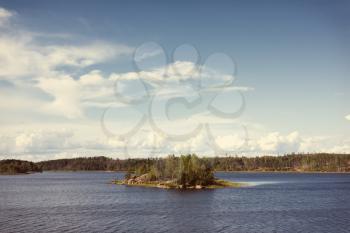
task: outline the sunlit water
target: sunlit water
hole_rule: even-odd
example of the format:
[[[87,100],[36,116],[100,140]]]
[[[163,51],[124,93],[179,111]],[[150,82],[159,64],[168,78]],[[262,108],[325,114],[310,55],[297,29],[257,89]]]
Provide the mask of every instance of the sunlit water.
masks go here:
[[[241,182],[246,182],[250,185],[244,188],[191,191],[166,190],[153,188],[127,187],[114,185],[107,183],[117,177],[121,178],[123,173],[85,172],[47,172],[40,174],[9,176],[0,176],[0,232],[294,232],[350,232],[350,174],[315,174],[243,173],[217,173],[218,177]]]

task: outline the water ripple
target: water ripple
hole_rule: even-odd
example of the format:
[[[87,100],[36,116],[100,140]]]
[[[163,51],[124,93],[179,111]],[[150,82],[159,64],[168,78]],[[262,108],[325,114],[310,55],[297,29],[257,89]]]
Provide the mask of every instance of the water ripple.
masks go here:
[[[127,187],[108,184],[110,180],[123,174],[95,172],[89,172],[61,173],[57,172],[30,175],[26,176],[0,177],[0,232],[145,232],[289,232],[349,232],[350,212],[350,205],[348,199],[350,195],[350,182],[349,175],[343,174],[310,174],[306,175],[292,174],[263,174],[221,173],[219,177],[251,184],[248,188],[210,190],[181,192],[173,190],[147,189],[139,187]]]

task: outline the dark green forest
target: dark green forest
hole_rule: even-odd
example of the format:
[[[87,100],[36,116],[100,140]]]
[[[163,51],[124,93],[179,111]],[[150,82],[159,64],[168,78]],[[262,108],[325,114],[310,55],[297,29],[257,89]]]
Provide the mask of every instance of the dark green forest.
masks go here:
[[[212,166],[215,171],[284,171],[307,172],[350,172],[350,154],[335,154],[319,153],[317,154],[291,154],[280,156],[239,157],[238,156],[212,157],[205,158],[205,161]],[[165,158],[131,159],[123,159],[125,160],[106,158],[108,157],[88,157],[86,158],[63,159],[43,161],[36,164],[44,170],[88,171],[94,170],[97,171],[134,171],[140,168],[149,169],[153,166],[161,166],[165,165]],[[180,159],[178,157],[172,156],[175,162]]]
[[[0,160],[0,174],[15,174],[37,172],[42,172],[42,170],[41,166],[36,164],[32,162],[24,161],[20,160],[16,160],[10,159],[12,160]]]

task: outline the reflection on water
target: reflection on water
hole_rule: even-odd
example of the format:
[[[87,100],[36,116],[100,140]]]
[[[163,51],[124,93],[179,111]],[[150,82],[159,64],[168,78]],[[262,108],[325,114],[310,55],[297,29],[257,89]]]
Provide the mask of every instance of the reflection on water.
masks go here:
[[[116,177],[121,178],[123,173],[83,172],[46,172],[42,174],[11,176],[0,176],[0,232],[147,232],[348,232],[350,219],[350,174],[344,174],[240,173],[217,173],[220,178],[251,184],[246,188],[191,191],[164,190],[154,188],[128,187],[112,185],[107,183]]]
[[[278,181],[247,181],[245,182],[239,182],[237,183],[241,183],[248,186],[255,186],[262,185],[275,184],[282,183]]]

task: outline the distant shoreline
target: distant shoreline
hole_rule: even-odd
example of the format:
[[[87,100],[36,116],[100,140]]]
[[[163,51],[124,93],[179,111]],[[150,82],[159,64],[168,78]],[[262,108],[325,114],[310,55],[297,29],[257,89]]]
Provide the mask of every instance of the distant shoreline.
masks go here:
[[[312,172],[319,173],[329,172],[336,173],[350,173],[350,154],[338,154],[316,153],[314,154],[292,154],[280,156],[275,156],[239,157],[235,156],[215,157],[199,157],[210,163],[214,171],[241,172],[283,172],[306,173]],[[155,164],[165,162],[165,157],[153,158],[142,158],[114,159],[101,156],[103,157],[84,157],[68,159],[60,159],[37,162],[36,164],[46,171],[49,170],[95,170],[126,171],[131,170],[135,170],[136,167],[143,166],[149,167]],[[176,161],[181,157],[172,155]]]
[[[316,153],[312,154],[291,154],[280,156],[273,156],[239,157],[235,156],[215,157],[197,157],[202,159],[212,166],[213,171],[218,172],[253,173],[298,173],[302,174],[313,173],[346,174],[350,173],[350,154],[337,154]],[[135,171],[137,167],[149,168],[157,164],[164,165],[167,157],[147,158],[114,159],[102,156],[97,157],[81,157],[75,158],[50,160],[38,162],[34,162],[10,159],[0,160],[0,173],[12,173],[32,171],[81,171],[125,172],[131,170]],[[177,156],[171,155],[176,163],[178,162],[181,156]]]
[[[350,174],[350,172],[330,172],[324,171],[326,172],[312,171],[216,171],[214,173],[265,173],[286,174]],[[9,176],[28,175],[47,172],[52,173],[60,173],[58,172],[67,173],[74,173],[78,172],[87,173],[91,172],[110,173],[115,173],[128,172],[123,170],[118,171],[114,171],[96,170],[45,170],[41,172],[16,173],[0,173],[0,176]]]
[[[231,173],[292,173],[305,174],[310,173],[321,174],[325,173],[330,174],[328,173],[341,174],[350,174],[350,172],[348,171],[342,171],[338,172],[330,171],[216,171],[214,172]]]
[[[325,173],[344,174],[350,174],[350,172],[347,171],[341,172],[315,171],[225,171],[219,170],[221,171],[215,171],[215,173],[296,173],[300,174],[307,173],[312,173],[321,174]],[[113,171],[99,170],[43,170],[43,172],[98,172],[111,173],[124,172],[128,172],[125,170],[117,170]]]
[[[23,175],[28,175],[36,173],[42,173],[40,172],[27,172],[25,173],[0,173],[0,177],[2,175],[6,176],[10,176]]]

